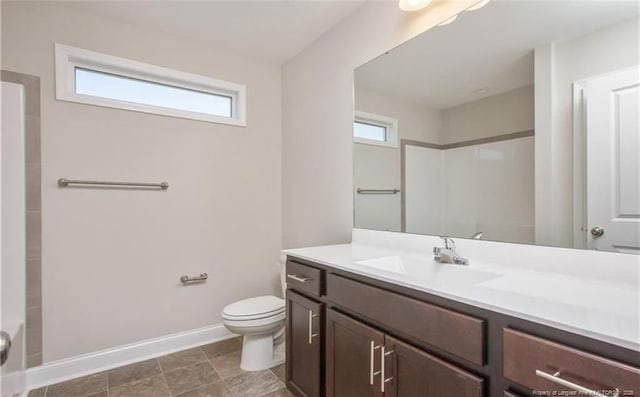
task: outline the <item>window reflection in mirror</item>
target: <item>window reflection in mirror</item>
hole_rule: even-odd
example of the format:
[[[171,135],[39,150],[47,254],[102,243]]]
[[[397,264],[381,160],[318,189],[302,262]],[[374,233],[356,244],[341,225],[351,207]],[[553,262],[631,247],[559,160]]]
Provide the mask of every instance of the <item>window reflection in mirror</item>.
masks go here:
[[[632,1],[494,1],[477,11],[462,13],[453,23],[430,30],[355,70],[354,179],[354,227],[415,233],[629,253],[640,254],[640,233],[639,4]],[[364,125],[379,126],[368,138],[383,141],[383,124],[358,119],[357,114],[369,114],[393,121],[397,145],[374,145],[358,139]],[[371,190],[384,193],[360,194],[358,189]]]

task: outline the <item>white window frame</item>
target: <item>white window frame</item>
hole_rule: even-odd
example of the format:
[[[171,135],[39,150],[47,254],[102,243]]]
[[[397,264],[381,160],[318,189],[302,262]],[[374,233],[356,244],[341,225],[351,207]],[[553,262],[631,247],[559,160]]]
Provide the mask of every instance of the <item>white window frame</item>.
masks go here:
[[[65,101],[142,112],[244,127],[246,126],[246,85],[234,83],[131,60],[60,44],[55,44],[56,86],[56,99]],[[231,97],[232,116],[228,117],[151,105],[81,94],[77,93],[75,89],[75,68],[81,68],[115,75],[130,78],[196,91]]]
[[[353,140],[356,143],[367,144],[394,148],[398,148],[398,123],[397,119],[377,114],[360,111],[355,111],[353,123],[357,122],[369,124],[377,126],[381,126],[386,128],[386,141],[381,141],[356,137],[352,130]]]

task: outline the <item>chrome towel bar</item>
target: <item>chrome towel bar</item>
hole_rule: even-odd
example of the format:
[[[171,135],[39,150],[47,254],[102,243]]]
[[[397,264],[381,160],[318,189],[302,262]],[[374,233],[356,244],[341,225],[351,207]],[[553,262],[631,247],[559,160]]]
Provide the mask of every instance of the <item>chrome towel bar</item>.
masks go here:
[[[358,194],[396,194],[400,192],[400,190],[398,189],[366,189],[358,188],[357,191]]]
[[[67,187],[71,185],[99,186],[127,187],[154,188],[159,188],[163,190],[168,189],[169,185],[167,182],[153,183],[124,182],[93,181],[81,180],[70,180],[65,178],[61,178],[57,180],[58,187]]]
[[[208,279],[208,277],[207,273],[202,273],[198,276],[190,277],[191,276],[183,275],[180,277],[180,281],[184,284],[195,282],[197,282],[204,281]]]

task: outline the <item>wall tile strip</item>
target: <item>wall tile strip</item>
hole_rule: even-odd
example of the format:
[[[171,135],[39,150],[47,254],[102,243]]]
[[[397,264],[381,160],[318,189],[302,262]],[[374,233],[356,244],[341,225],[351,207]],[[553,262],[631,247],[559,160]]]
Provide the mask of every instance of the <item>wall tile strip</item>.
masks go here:
[[[26,213],[26,249],[27,253],[26,276],[26,318],[26,337],[27,367],[42,365],[42,288],[41,267],[42,263],[41,244],[42,235],[41,230],[41,172],[40,99],[40,77],[3,70],[0,73],[0,80],[23,85],[25,92],[26,112],[25,129]]]
[[[483,144],[498,142],[515,139],[533,136],[535,135],[535,130],[527,130],[506,134],[493,136],[489,137],[457,142],[442,145],[440,144],[436,144],[419,141],[402,139],[401,142],[401,146],[409,145],[418,146],[436,149],[444,150],[469,146]]]

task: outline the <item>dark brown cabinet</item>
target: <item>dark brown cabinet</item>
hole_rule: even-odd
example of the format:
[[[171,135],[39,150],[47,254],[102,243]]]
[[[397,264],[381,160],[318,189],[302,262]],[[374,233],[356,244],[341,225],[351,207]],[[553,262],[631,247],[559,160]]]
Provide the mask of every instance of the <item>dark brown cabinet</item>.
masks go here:
[[[481,397],[483,393],[484,383],[483,379],[478,377],[412,346],[385,334],[385,369],[384,373],[386,381],[385,388],[385,397],[431,397],[452,396]]]
[[[619,391],[620,395],[640,395],[640,356],[638,352],[527,320],[474,306],[429,293],[371,278],[290,255],[287,261],[287,386],[295,396],[304,397],[508,397],[531,396],[533,391],[575,392],[582,390]]]
[[[640,391],[640,369],[635,367],[562,344],[513,329],[505,328],[503,332],[504,376],[514,382],[533,390],[544,390],[556,392],[580,390],[585,395],[615,395],[616,391],[622,396],[627,395],[637,395]]]
[[[483,379],[462,370],[425,352],[329,308],[327,315],[327,396],[334,397],[433,397],[452,396],[481,397],[483,393]]]
[[[323,292],[323,271],[292,261],[287,261],[286,266],[286,280],[288,288],[314,297],[320,297]]]
[[[288,289],[286,294],[287,314],[287,345],[286,376],[287,386],[297,395],[307,397],[320,397],[322,393],[322,359],[323,337],[324,304],[304,297]]]
[[[460,313],[398,294],[329,273],[327,277],[327,293],[331,301],[390,328],[401,330],[402,332],[478,365],[483,365],[485,361],[485,320]]]
[[[384,334],[334,310],[327,309],[327,366],[326,370],[327,382],[327,397],[359,397],[382,396],[380,389],[381,363],[381,353],[384,341]]]

